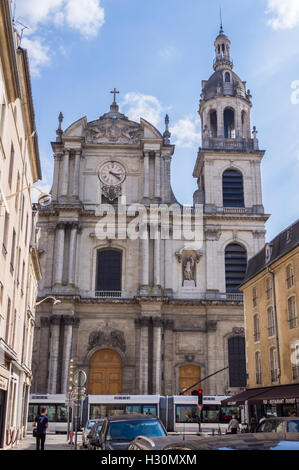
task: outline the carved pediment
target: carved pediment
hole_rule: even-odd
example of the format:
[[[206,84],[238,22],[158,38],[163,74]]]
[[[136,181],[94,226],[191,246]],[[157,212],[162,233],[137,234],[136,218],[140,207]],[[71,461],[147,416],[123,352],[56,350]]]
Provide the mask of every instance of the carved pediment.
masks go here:
[[[96,347],[106,346],[119,349],[123,352],[127,351],[126,350],[126,345],[123,331],[116,330],[108,331],[98,330],[92,332],[89,337],[88,350],[89,351]]]
[[[89,124],[88,125],[85,134],[86,143],[91,144],[109,144],[113,143],[122,144],[126,144],[131,145],[138,144],[143,137],[144,133],[142,127],[129,121],[119,120],[118,119],[114,121],[110,119],[95,121]]]

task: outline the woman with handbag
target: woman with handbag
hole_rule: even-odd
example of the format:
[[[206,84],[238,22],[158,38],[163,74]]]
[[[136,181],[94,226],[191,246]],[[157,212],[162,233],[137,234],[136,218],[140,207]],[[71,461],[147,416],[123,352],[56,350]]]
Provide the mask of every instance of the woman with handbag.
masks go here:
[[[33,424],[33,437],[36,437],[36,450],[44,450],[44,446],[46,437],[46,430],[48,427],[48,423],[49,421],[46,408],[42,408],[40,414],[36,416],[34,421]]]

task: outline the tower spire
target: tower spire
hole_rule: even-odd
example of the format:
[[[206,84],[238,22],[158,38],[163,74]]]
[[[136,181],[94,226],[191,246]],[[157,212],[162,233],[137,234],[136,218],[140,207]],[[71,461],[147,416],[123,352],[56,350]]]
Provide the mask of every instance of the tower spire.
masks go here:
[[[220,6],[220,34],[224,32],[223,28],[222,13],[222,9]]]

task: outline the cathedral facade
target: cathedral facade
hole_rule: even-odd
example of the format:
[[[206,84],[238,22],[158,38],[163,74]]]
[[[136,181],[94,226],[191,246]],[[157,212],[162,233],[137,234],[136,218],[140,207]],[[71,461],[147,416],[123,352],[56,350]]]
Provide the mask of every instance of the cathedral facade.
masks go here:
[[[177,201],[171,186],[171,163],[175,149],[171,142],[167,115],[165,120],[166,128],[163,134],[147,121],[133,122],[120,112],[115,97],[109,111],[91,123],[84,117],[62,132],[61,117],[56,140],[52,145],[54,156],[53,205],[39,210],[40,242],[40,259],[43,277],[40,283],[39,298],[54,296],[61,303],[43,302],[38,309],[33,356],[33,393],[67,393],[71,357],[75,367],[85,370],[88,378],[87,393],[99,395],[120,394],[157,394],[174,395],[210,375],[202,384],[205,394],[218,395],[236,391],[246,386],[246,371],[243,297],[238,287],[244,277],[247,261],[264,246],[266,216],[262,202],[260,166],[264,153],[259,147],[256,128],[251,129],[250,114],[252,105],[250,92],[243,81],[234,73],[230,53],[230,41],[221,28],[215,43],[214,73],[208,81],[203,81],[199,112],[202,123],[202,145],[196,158],[193,175],[198,184],[193,203],[187,209]]]

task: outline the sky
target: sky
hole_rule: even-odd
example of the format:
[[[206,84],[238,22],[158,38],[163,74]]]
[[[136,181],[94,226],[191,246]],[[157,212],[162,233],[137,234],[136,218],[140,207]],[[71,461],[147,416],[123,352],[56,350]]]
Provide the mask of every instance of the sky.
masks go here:
[[[90,122],[108,111],[113,98],[110,92],[115,86],[120,92],[117,99],[121,110],[131,119],[137,121],[142,117],[152,123],[163,133],[165,114],[170,115],[171,142],[177,146],[172,162],[172,186],[177,200],[183,204],[192,204],[193,192],[198,188],[192,174],[201,140],[198,110],[201,91],[201,81],[209,78],[213,73],[214,41],[219,31],[221,6],[224,32],[230,37],[234,70],[247,85],[253,97],[251,124],[257,126],[260,148],[266,150],[262,165],[263,202],[266,214],[272,214],[266,225],[268,242],[297,219],[299,214],[299,0],[42,0],[12,0],[12,8],[16,26],[22,34],[21,46],[29,51],[32,85],[43,177],[39,187],[49,189],[52,183],[53,157],[50,142],[55,140],[60,110],[64,114],[63,129],[85,115]]]

